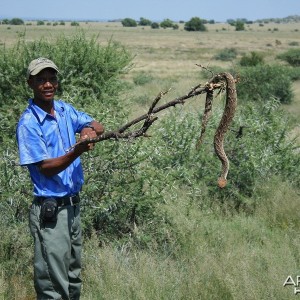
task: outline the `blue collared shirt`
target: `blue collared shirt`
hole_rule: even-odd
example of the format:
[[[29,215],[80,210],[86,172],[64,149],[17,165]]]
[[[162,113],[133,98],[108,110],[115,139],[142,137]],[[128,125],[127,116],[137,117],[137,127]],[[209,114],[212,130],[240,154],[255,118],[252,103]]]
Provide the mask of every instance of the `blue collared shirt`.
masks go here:
[[[41,161],[62,156],[66,154],[68,149],[76,143],[76,139],[75,134],[80,132],[83,128],[93,120],[90,116],[82,112],[77,111],[73,106],[60,100],[54,102],[55,117],[45,112],[41,108],[34,104],[33,100],[29,98],[29,104],[19,120],[16,133],[19,150],[20,164],[28,167],[34,187],[34,195],[46,197],[59,197],[76,194],[80,191],[84,181],[82,167],[79,157],[74,161],[64,170],[58,174],[51,177],[47,177],[40,172],[36,164]]]

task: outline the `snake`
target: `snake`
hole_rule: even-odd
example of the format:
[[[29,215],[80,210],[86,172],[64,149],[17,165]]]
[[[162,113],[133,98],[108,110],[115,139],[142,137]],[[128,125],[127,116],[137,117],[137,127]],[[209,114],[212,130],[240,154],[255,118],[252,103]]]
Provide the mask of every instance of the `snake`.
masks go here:
[[[227,177],[229,170],[229,160],[224,149],[224,139],[227,131],[234,117],[237,105],[237,96],[235,80],[231,74],[227,72],[216,74],[213,78],[207,85],[207,93],[206,98],[205,107],[202,120],[200,137],[197,143],[197,148],[201,145],[204,135],[207,123],[211,114],[212,106],[213,95],[214,85],[219,85],[224,90],[226,85],[226,101],[223,113],[220,121],[215,133],[214,138],[214,149],[217,156],[221,162],[222,166],[220,175],[218,179],[218,186],[223,189],[227,184]]]

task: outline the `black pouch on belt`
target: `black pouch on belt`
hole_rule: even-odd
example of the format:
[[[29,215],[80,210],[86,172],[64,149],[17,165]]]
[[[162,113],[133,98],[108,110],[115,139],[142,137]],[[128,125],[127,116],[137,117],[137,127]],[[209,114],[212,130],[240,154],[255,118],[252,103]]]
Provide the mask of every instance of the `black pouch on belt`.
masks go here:
[[[52,198],[48,198],[44,200],[43,199],[41,206],[41,214],[40,216],[42,221],[45,222],[56,222],[57,220],[58,205],[56,199]]]

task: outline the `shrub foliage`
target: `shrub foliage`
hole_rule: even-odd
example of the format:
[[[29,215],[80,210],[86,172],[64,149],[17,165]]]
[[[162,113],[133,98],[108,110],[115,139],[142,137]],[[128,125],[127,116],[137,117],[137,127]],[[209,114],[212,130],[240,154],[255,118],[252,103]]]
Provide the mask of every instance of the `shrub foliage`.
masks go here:
[[[207,31],[207,29],[205,25],[203,24],[205,24],[204,20],[202,20],[198,17],[194,17],[189,20],[189,21],[185,23],[184,29],[187,31]]]
[[[283,67],[278,65],[269,65],[259,64],[256,66],[252,66],[241,68],[239,74],[241,80],[237,87],[239,96],[243,100],[250,101],[266,101],[271,98],[277,98],[281,103],[290,104],[293,98],[291,75],[288,68]]]
[[[121,21],[123,22],[121,22],[124,27],[137,27],[138,24],[137,21],[131,18],[126,18]]]
[[[243,55],[240,61],[240,65],[246,67],[252,66],[256,66],[262,64],[264,64],[264,59],[263,55],[257,52],[252,51],[249,55]]]
[[[278,58],[285,61],[289,64],[294,67],[299,67],[300,65],[300,49],[291,49],[277,56],[277,58]]]
[[[214,56],[215,59],[223,61],[230,61],[234,60],[237,56],[238,53],[236,49],[234,48],[226,48],[219,51],[219,53]]]

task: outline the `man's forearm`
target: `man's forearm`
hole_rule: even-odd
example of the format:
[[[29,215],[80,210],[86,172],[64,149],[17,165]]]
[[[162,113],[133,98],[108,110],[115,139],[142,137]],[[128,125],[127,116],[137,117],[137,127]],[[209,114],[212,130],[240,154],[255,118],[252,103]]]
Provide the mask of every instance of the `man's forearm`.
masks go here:
[[[38,164],[40,172],[46,176],[50,177],[56,175],[67,168],[73,161],[81,155],[82,154],[78,151],[74,150],[62,156],[55,158],[47,159]]]
[[[62,156],[55,158],[47,159],[39,163],[39,169],[41,173],[45,175],[50,177],[55,175],[66,169],[71,163],[83,153],[92,149],[94,145],[90,144],[85,145],[81,145],[75,146],[74,150],[69,152]],[[92,121],[90,125],[94,128],[84,128],[81,133],[81,138],[83,139],[91,137],[94,137],[103,133],[104,129],[103,125],[96,121]]]

